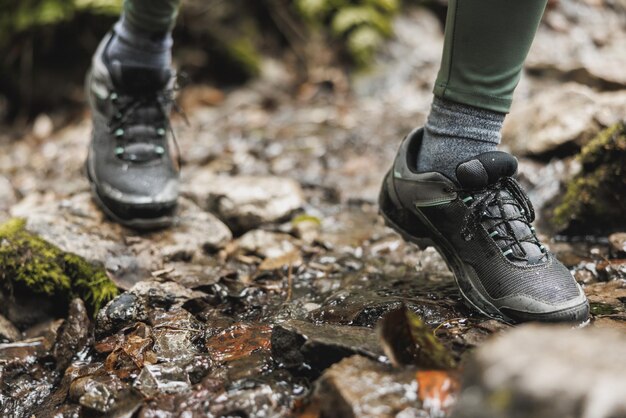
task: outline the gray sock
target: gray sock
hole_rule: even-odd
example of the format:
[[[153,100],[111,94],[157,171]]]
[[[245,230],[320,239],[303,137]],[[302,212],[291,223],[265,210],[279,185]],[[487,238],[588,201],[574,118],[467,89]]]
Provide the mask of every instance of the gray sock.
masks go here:
[[[459,163],[481,153],[495,150],[501,139],[501,130],[505,114],[466,105],[435,97],[425,126],[422,146],[417,159],[417,167],[420,172],[433,171],[441,172],[452,179],[456,179],[455,169]]]
[[[170,32],[160,33],[151,33],[143,31],[132,26],[128,20],[122,15],[119,21],[115,24],[114,29],[115,34],[106,52],[108,59],[112,61],[119,61],[124,64],[128,65],[153,67],[160,68],[169,68],[171,65],[171,59],[172,37]]]

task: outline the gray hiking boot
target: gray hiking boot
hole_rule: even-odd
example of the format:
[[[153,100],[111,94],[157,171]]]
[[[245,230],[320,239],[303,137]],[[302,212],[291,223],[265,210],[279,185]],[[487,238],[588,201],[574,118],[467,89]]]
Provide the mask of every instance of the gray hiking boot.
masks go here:
[[[176,207],[179,190],[179,164],[172,155],[168,141],[171,131],[169,117],[173,99],[171,89],[173,83],[171,70],[167,69],[125,65],[118,61],[110,62],[106,57],[106,49],[114,35],[113,31],[103,40],[94,56],[91,69],[87,77],[86,88],[93,117],[93,132],[86,167],[94,198],[106,214],[121,224],[137,229],[153,229],[171,225]]]
[[[383,182],[379,200],[381,213],[387,224],[408,240],[422,247],[433,246],[439,251],[453,272],[462,295],[468,303],[483,314],[513,323],[531,321],[585,323],[588,319],[589,307],[585,294],[567,269],[539,242],[531,223],[535,220],[531,202],[513,177],[517,170],[517,160],[507,153],[498,151],[480,154],[458,165],[455,181],[437,172],[417,173],[415,166],[424,130],[413,131],[403,142],[393,166]]]

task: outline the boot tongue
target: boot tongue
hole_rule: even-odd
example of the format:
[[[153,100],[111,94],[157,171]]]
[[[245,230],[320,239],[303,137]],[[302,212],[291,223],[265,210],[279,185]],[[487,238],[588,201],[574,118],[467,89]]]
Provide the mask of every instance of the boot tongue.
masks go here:
[[[132,95],[148,95],[164,89],[171,78],[171,70],[167,68],[143,66],[123,64],[118,61],[113,61],[110,65],[110,70],[114,84],[119,88],[120,92]]]
[[[517,159],[508,153],[500,151],[491,151],[476,156],[459,164],[456,170],[456,176],[459,183],[464,189],[473,190],[478,190],[495,183],[502,178],[515,175],[518,166]]]

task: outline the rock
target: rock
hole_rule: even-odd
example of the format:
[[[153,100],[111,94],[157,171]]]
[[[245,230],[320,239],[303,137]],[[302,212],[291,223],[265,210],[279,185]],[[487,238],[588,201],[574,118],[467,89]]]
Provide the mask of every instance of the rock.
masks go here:
[[[137,282],[130,290],[120,295],[107,304],[97,315],[95,328],[97,337],[113,334],[123,328],[138,322],[148,322],[149,314],[154,308],[173,309],[180,306],[190,299],[202,296],[204,294],[186,288],[174,282],[159,282],[152,280]]]
[[[311,313],[311,317],[317,321],[370,327],[374,327],[386,313],[400,308],[405,305],[424,320],[427,325],[434,326],[451,319],[468,316],[458,299],[458,289],[452,281],[429,280],[423,276],[414,277],[412,272],[393,266],[389,274],[365,274],[358,272],[348,278],[342,278],[341,289],[330,294],[323,302],[321,307]]]
[[[69,304],[71,298],[78,296],[87,302],[90,311],[94,312],[117,295],[118,291],[115,285],[109,278],[101,265],[95,265],[80,256],[62,249],[28,230],[25,220],[20,219],[11,219],[0,226],[0,274],[5,281],[4,288],[12,288],[12,294],[18,298],[22,295],[26,298],[38,297],[55,299],[55,304]]]
[[[347,357],[357,354],[363,355],[373,359],[384,359],[384,354],[377,340],[375,332],[368,328],[349,326],[341,326],[326,324],[314,324],[307,322],[295,320],[290,320],[275,326],[272,332],[272,353],[275,360],[280,366],[295,370],[316,377],[333,364],[338,362]]]
[[[623,46],[626,42],[626,34],[623,29],[626,24],[626,8],[614,2],[602,0],[594,1],[570,0],[561,0],[547,11],[544,20],[537,33],[525,65],[534,72],[556,73],[559,79],[569,79],[595,86],[618,89],[626,86],[626,75],[623,70],[626,66],[626,58],[623,53]]]
[[[365,418],[420,417],[420,405],[418,397],[418,387],[415,377],[415,372],[409,370],[395,371],[370,359],[360,356],[351,356],[327,369],[316,383],[316,396],[320,405],[322,417]]]
[[[131,325],[136,322],[142,322],[147,321],[148,316],[145,305],[141,302],[138,296],[129,292],[125,292],[114,299],[110,302],[102,309],[98,313],[96,317],[96,323],[95,328],[97,337],[101,336],[110,335],[127,326]]]
[[[609,235],[610,251],[610,255],[614,258],[626,258],[626,232],[621,232]]]
[[[180,209],[171,228],[162,231],[136,236],[119,225],[108,221],[99,209],[94,204],[89,193],[80,193],[68,199],[40,205],[26,203],[13,208],[12,214],[26,219],[26,229],[41,236],[48,241],[65,251],[79,255],[93,264],[105,266],[109,275],[121,289],[127,290],[139,281],[149,278],[151,272],[162,269],[164,261],[190,261],[197,258],[206,252],[211,253],[225,246],[232,237],[229,229],[213,215],[205,212],[192,202],[186,199],[181,200]]]
[[[379,333],[384,350],[391,362],[396,366],[411,365],[429,369],[451,369],[455,367],[455,363],[451,354],[441,343],[434,334],[432,329],[425,325],[420,318],[403,305],[400,309],[387,313],[378,325]]]
[[[284,257],[290,254],[297,253],[296,240],[290,235],[262,230],[254,230],[248,232],[239,238],[237,242],[239,249],[249,254],[257,255],[263,258],[277,258]]]
[[[255,352],[270,352],[271,346],[270,338],[272,334],[271,328],[266,325],[257,325],[240,323],[227,328],[219,333],[208,338],[205,343],[209,355],[214,362],[219,363],[226,363],[238,360],[249,356]]]
[[[626,122],[620,122],[601,132],[583,148],[577,158],[582,166],[581,172],[568,182],[566,192],[561,201],[554,211],[554,215],[551,221],[553,225],[566,234],[579,235],[593,233],[602,234],[606,231],[624,230],[626,226],[626,173]]]
[[[148,307],[160,307],[166,309],[171,309],[179,306],[191,299],[197,297],[204,296],[203,292],[194,291],[174,282],[160,282],[153,280],[146,280],[136,284],[128,291],[131,293],[144,300]]]
[[[152,319],[154,344],[153,349],[157,357],[157,360],[161,362],[189,362],[197,352],[195,342],[203,337],[204,326],[184,309],[179,308],[166,312],[157,312]]]
[[[129,386],[113,374],[106,374],[101,372],[93,375],[79,378],[73,381],[70,387],[69,396],[72,400],[78,403],[89,410],[110,416],[132,416],[132,413],[140,407],[140,398],[133,392]]]
[[[204,212],[194,203],[186,199],[181,199],[179,209],[174,226],[156,234],[151,234],[146,237],[162,246],[160,250],[165,261],[190,261],[203,253],[212,253],[224,247],[232,238],[230,230],[212,214]]]
[[[161,393],[170,394],[184,392],[189,390],[191,386],[188,376],[182,368],[175,364],[164,363],[164,364],[152,365],[148,364],[144,366],[141,372],[134,382],[133,387],[140,391],[145,397],[153,397]]]
[[[110,278],[121,288],[126,290],[138,281],[149,277],[149,272],[161,268],[161,261],[154,249],[149,248],[139,253],[140,244],[128,245],[128,233],[119,225],[108,221],[97,206],[93,202],[90,193],[80,193],[66,200],[46,202],[31,202],[26,199],[12,209],[12,215],[26,219],[26,229],[38,235],[64,251],[78,255],[93,264],[105,267]]]
[[[7,319],[2,315],[0,315],[0,343],[8,343],[18,341],[20,340],[22,336],[20,331]]]
[[[626,415],[626,386],[623,379],[626,374],[626,336],[621,332],[591,328],[579,330],[574,330],[564,327],[530,325],[519,327],[488,342],[477,350],[465,370],[462,391],[452,416],[456,418],[472,417],[497,418],[507,418],[513,416],[540,418],[566,417],[614,417]]]
[[[91,331],[91,322],[88,316],[87,311],[81,299],[75,299],[70,303],[68,316],[57,332],[56,342],[52,351],[57,363],[57,370],[64,371],[70,363],[73,357],[84,349],[90,341]]]
[[[503,144],[509,146],[512,152],[518,155],[540,155],[558,152],[572,152],[581,147],[594,137],[599,130],[619,122],[623,117],[623,110],[626,105],[626,91],[598,93],[585,86],[570,83],[540,92],[529,100],[517,102],[503,128]]]
[[[258,227],[263,224],[278,222],[286,219],[304,204],[302,192],[298,183],[287,178],[271,177],[236,177],[216,176],[209,172],[199,172],[195,177],[188,180],[184,187],[184,193],[205,209],[214,213],[228,225],[235,233],[241,233]]]

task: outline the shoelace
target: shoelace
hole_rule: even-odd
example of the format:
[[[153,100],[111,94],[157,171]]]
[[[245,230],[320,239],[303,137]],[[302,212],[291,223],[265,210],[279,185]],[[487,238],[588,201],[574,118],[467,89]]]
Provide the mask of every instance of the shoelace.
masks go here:
[[[186,115],[175,99],[175,94],[178,89],[177,84],[173,88],[160,91],[153,95],[138,96],[124,95],[114,91],[110,93],[109,98],[115,109],[115,111],[109,122],[109,129],[111,134],[125,145],[131,142],[129,138],[125,138],[126,129],[128,124],[133,122],[133,116],[142,110],[150,110],[155,109],[161,114],[158,118],[163,120],[163,126],[153,127],[154,131],[153,139],[160,141],[165,140],[166,132],[170,132],[176,149],[177,161],[179,168],[182,163],[179,145],[173,128],[170,122],[168,111],[168,107],[171,105],[175,112],[182,116],[187,125],[190,125]],[[155,151],[159,156],[165,154],[165,148],[160,145],[155,145]],[[124,145],[122,145],[116,148],[116,155],[122,155],[125,151]]]
[[[522,261],[528,261],[528,255],[522,243],[526,242],[538,246],[545,258],[546,250],[537,237],[532,223],[535,219],[535,212],[531,202],[517,181],[511,177],[505,177],[496,183],[478,191],[474,191],[460,189],[455,191],[466,197],[462,200],[468,205],[469,210],[463,221],[462,236],[467,240],[471,240],[477,228],[487,219],[495,222],[490,227],[490,237],[503,243],[499,248],[509,248],[502,252],[507,258]],[[511,224],[515,221],[523,222],[527,227],[530,233],[522,237],[518,237]],[[519,214],[515,216],[507,216],[503,205],[507,204],[515,206]],[[490,213],[489,208],[495,205],[500,209],[494,214]],[[522,256],[516,255],[512,248],[514,246],[521,251]],[[506,234],[501,233],[497,228],[503,224]],[[510,197],[504,194],[505,189],[509,193]]]

